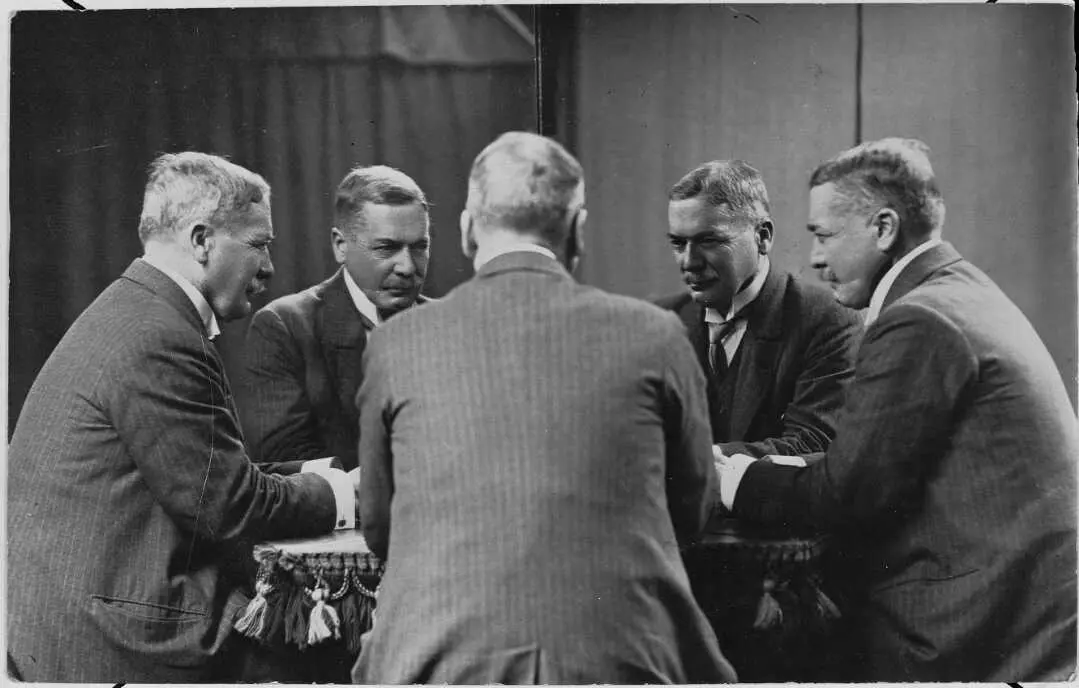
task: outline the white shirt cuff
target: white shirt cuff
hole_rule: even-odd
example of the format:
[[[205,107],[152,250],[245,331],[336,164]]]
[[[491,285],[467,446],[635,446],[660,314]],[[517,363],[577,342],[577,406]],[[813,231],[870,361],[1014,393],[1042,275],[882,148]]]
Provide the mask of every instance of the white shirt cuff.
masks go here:
[[[353,478],[344,471],[329,467],[329,463],[333,458],[324,458],[305,462],[301,468],[301,473],[313,473],[322,477],[330,484],[335,497],[337,516],[335,525],[336,529],[355,529],[356,500],[354,482]]]
[[[749,465],[753,464],[755,459],[743,454],[736,454],[716,461],[716,467],[720,482],[720,496],[722,504],[729,510],[733,511],[733,506],[738,487]]]
[[[777,455],[769,455],[765,458],[776,464],[803,468],[807,466],[805,459],[799,456]]]

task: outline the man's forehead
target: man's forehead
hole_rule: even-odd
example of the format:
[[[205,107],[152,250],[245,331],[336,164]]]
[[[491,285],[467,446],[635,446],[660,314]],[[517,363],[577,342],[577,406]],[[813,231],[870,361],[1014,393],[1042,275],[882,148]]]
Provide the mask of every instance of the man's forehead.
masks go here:
[[[672,233],[690,235],[700,233],[729,233],[739,231],[753,221],[743,214],[731,212],[727,209],[714,206],[701,197],[692,199],[672,200],[669,205],[669,219]]]
[[[372,239],[382,238],[397,239],[426,235],[429,229],[429,216],[424,206],[418,202],[396,205],[384,204],[365,204],[361,211],[362,215],[360,226],[364,235]]]

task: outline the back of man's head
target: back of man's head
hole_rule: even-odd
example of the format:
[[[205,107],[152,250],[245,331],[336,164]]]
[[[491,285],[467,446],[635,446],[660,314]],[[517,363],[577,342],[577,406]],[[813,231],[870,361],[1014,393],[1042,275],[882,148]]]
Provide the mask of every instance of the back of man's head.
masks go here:
[[[425,211],[429,211],[429,203],[423,191],[411,177],[397,169],[382,165],[353,168],[339,184],[335,194],[334,223],[341,231],[350,231],[354,232],[363,228],[363,209],[367,204],[401,206],[416,203],[422,205]]]
[[[923,239],[940,230],[944,223],[945,207],[929,157],[929,147],[919,140],[893,137],[864,143],[846,151],[820,165],[811,176],[810,188],[832,183],[847,206],[868,214],[886,207],[895,211],[900,218],[900,226],[908,237]]]
[[[535,134],[523,132],[508,132],[500,136],[478,155],[471,168],[466,209],[480,229],[508,231],[538,239],[552,248],[560,247],[567,238],[571,215],[584,205],[584,188],[583,171],[578,161],[554,140]]]
[[[175,233],[197,223],[205,223],[228,231],[230,213],[245,213],[254,205],[269,204],[270,188],[263,177],[216,155],[190,151],[159,156],[150,166],[139,227],[139,237],[144,245],[151,240],[170,240]]]
[[[743,160],[720,160],[705,163],[688,173],[673,186],[669,193],[669,202],[700,198],[726,216],[756,221],[771,220],[768,194],[760,172]]]

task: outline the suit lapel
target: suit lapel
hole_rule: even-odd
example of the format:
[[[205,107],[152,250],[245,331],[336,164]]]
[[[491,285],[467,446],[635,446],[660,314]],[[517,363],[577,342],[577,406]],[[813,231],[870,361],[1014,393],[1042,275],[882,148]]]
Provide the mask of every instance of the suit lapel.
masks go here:
[[[321,311],[320,342],[329,378],[334,387],[340,408],[347,421],[355,420],[357,414],[354,399],[362,378],[361,364],[368,330],[374,326],[355,307],[344,281],[343,273],[340,269],[326,284],[322,294],[323,304]]]
[[[704,321],[704,308],[694,301],[688,294],[684,304],[676,310],[686,329],[692,347],[707,378],[710,398],[713,390],[714,382],[713,377],[710,372],[710,366],[708,358],[709,350],[709,341],[707,325]]]
[[[782,336],[783,304],[785,293],[785,275],[771,266],[760,294],[747,308],[747,328],[739,348],[741,357],[731,413],[730,428],[730,437],[732,441],[744,438],[767,392],[771,388],[775,370],[782,348]]]

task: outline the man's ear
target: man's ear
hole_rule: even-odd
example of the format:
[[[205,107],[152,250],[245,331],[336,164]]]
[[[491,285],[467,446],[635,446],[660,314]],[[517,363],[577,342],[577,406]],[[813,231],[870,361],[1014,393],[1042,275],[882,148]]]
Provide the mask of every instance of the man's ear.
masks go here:
[[[205,265],[208,261],[209,257],[209,253],[212,248],[214,243],[213,228],[208,225],[201,223],[195,223],[190,226],[188,232],[188,237],[195,258],[198,263]]]
[[[332,227],[330,232],[331,240],[331,246],[335,259],[338,264],[344,264],[347,258],[347,240],[343,232],[338,227]]]
[[[875,228],[877,235],[876,241],[878,249],[884,253],[891,254],[900,248],[900,239],[899,235],[900,219],[895,211],[890,208],[884,208],[876,212],[871,221]]]
[[[581,207],[574,215],[571,221],[567,238],[566,255],[567,268],[571,273],[575,271],[579,264],[580,259],[585,254],[584,226],[587,219],[587,210]]]
[[[762,255],[767,255],[772,247],[774,235],[774,227],[771,220],[764,220],[758,224],[755,230],[755,240],[758,247],[758,253]]]
[[[474,258],[478,249],[478,245],[475,239],[473,218],[468,210],[463,210],[460,215],[459,220],[459,226],[461,234],[461,248],[464,255],[470,260]]]

